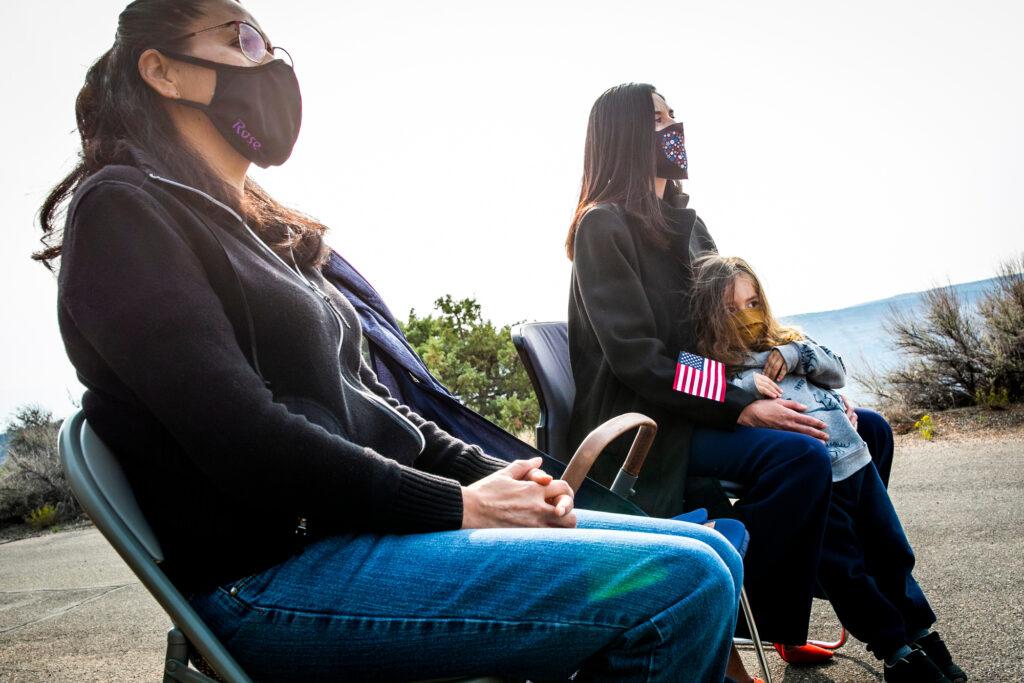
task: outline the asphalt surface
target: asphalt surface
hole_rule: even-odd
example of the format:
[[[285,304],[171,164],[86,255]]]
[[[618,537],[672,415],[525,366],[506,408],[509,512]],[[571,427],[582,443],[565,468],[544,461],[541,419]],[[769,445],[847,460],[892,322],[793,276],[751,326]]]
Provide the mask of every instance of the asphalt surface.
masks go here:
[[[994,438],[972,438],[928,443],[903,439],[898,447],[890,491],[919,559],[915,573],[939,616],[938,628],[972,681],[997,683],[1024,680],[1024,650],[1020,641],[1024,623],[1024,435],[1019,431]],[[0,681],[159,681],[168,619],[95,529],[81,529],[0,544]],[[881,680],[881,668],[861,644],[851,640],[828,665],[800,669],[785,665],[772,650],[768,657],[775,681],[844,682]],[[832,640],[840,626],[826,603],[817,603],[812,626],[812,637]],[[752,651],[742,652],[749,669],[757,668]]]

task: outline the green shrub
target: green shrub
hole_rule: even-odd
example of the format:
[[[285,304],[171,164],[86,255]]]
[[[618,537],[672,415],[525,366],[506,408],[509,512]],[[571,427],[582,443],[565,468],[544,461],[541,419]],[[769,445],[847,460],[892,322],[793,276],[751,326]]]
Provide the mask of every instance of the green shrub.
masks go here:
[[[509,326],[497,327],[483,318],[481,307],[473,298],[457,300],[448,295],[435,300],[434,314],[419,317],[413,309],[401,327],[410,343],[439,381],[470,408],[514,435],[532,427],[538,419],[538,406],[530,381],[511,341]]]
[[[25,520],[33,529],[41,529],[49,527],[58,522],[59,516],[58,509],[53,505],[47,504],[31,511]]]
[[[979,388],[975,398],[976,404],[987,408],[991,410],[1005,410],[1009,405],[1010,401],[1008,389],[1004,387],[998,391],[994,388],[990,388],[987,392]]]

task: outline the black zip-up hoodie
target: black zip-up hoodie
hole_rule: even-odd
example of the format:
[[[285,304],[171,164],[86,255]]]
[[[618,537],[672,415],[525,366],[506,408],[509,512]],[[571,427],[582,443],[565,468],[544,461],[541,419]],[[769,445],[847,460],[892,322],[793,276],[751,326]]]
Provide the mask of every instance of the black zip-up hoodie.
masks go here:
[[[59,323],[67,352],[87,390],[82,403],[87,420],[119,457],[143,511],[164,546],[167,573],[185,590],[203,590],[277,564],[295,550],[296,525],[302,520],[312,537],[338,533],[400,533],[458,529],[462,519],[461,487],[507,464],[453,438],[393,400],[362,359],[360,321],[348,301],[314,269],[301,269],[274,254],[229,207],[141,162],[139,166],[110,166],[93,175],[78,189],[69,208],[59,275]]]

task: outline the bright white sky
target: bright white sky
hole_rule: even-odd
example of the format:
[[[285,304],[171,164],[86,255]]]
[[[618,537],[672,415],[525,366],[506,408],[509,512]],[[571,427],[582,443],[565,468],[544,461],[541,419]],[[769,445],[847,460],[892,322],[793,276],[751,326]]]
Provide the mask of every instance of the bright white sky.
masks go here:
[[[506,3],[471,0],[365,2],[249,0],[246,4],[275,41],[293,53],[304,96],[304,125],[294,156],[284,167],[255,174],[280,199],[316,216],[332,227],[329,240],[373,282],[400,318],[412,307],[425,313],[438,295],[475,296],[495,322],[564,318],[570,267],[561,247],[578,191],[587,112],[605,88],[628,80],[654,83],[686,124],[692,201],[724,253],[746,256],[763,276],[775,310],[785,314],[837,308],[933,285],[990,277],[1001,259],[1024,249],[1024,93],[1019,75],[1024,64],[1024,2],[884,1],[839,2],[528,0]],[[0,3],[7,66],[2,76],[0,199],[5,221],[0,259],[0,421],[18,405],[35,401],[63,416],[81,392],[56,330],[55,281],[27,256],[37,245],[36,211],[47,190],[69,168],[78,148],[72,105],[88,64],[110,46],[123,0]]]

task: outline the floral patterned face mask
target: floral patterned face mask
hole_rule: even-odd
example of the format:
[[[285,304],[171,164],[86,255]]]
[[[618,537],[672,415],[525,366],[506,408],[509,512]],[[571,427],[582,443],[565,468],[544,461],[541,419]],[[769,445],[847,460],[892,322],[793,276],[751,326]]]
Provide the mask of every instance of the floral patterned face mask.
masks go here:
[[[688,178],[684,131],[682,122],[671,125],[655,132],[656,145],[658,149],[658,156],[656,173],[657,177],[675,180]]]

